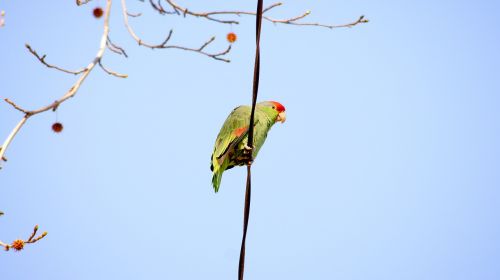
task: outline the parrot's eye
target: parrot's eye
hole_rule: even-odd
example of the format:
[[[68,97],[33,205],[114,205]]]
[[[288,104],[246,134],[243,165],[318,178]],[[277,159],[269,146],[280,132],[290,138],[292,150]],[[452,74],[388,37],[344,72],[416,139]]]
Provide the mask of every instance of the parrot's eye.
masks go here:
[[[274,106],[272,106],[272,109],[276,109],[276,107]]]

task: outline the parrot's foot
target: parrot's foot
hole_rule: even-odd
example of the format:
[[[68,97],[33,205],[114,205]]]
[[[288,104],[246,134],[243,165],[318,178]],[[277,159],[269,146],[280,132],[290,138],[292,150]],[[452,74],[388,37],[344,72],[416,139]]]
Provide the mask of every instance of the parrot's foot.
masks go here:
[[[250,165],[253,163],[253,159],[252,152],[253,148],[248,146],[249,145],[245,145],[243,148],[243,152],[238,158],[238,162],[240,162],[240,164]]]
[[[253,149],[254,148],[247,145],[244,145],[243,149],[243,153],[246,154],[250,154]]]

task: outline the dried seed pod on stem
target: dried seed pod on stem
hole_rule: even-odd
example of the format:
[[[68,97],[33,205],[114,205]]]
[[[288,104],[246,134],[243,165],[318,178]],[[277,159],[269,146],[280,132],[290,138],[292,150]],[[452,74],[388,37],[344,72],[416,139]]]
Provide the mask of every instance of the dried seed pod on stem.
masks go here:
[[[43,233],[37,236],[38,226],[39,225],[36,225],[33,230],[33,231],[30,236],[26,239],[17,239],[15,240],[9,244],[0,241],[0,247],[3,247],[5,251],[9,251],[11,248],[17,251],[21,251],[25,246],[27,244],[32,244],[37,242],[44,238],[47,234],[47,232],[43,232]],[[2,216],[4,212],[0,212],[0,216]]]

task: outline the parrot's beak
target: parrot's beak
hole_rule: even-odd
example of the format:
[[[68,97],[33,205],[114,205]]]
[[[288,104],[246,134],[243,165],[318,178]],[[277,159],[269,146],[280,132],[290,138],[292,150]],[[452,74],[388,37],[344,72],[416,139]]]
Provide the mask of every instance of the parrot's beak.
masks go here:
[[[281,112],[280,112],[277,117],[276,122],[279,122],[284,123],[286,120],[286,115],[285,111]]]

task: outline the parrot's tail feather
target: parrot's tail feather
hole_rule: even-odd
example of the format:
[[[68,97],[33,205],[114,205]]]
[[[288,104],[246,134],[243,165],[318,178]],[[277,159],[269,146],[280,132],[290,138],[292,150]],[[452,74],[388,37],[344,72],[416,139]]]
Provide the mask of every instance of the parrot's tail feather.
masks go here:
[[[215,193],[217,193],[219,189],[221,182],[222,176],[222,172],[214,172],[212,179],[212,182]]]

